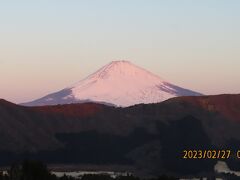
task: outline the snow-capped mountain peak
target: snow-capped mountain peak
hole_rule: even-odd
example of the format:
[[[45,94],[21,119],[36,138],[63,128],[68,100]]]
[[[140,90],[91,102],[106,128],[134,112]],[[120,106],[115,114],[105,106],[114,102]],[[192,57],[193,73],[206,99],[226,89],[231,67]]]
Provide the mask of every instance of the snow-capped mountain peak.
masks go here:
[[[33,102],[27,103],[24,105],[44,105],[63,104],[85,102],[89,101],[94,102],[105,103],[124,107],[142,103],[148,104],[149,103],[155,103],[163,101],[170,98],[178,96],[193,95],[199,95],[201,94],[185,89],[181,88],[165,81],[158,76],[146,70],[131,63],[132,62],[121,60],[123,61],[113,61],[89,76],[75,84],[63,90],[46,96]]]
[[[106,79],[110,77],[116,77],[120,76],[121,77],[125,76],[129,77],[134,76],[140,77],[141,76],[148,77],[152,76],[156,76],[157,79],[161,78],[144,69],[135,65],[130,62],[125,60],[120,60],[122,61],[113,61],[100,69],[96,72],[87,77],[86,79],[90,78],[101,79]]]

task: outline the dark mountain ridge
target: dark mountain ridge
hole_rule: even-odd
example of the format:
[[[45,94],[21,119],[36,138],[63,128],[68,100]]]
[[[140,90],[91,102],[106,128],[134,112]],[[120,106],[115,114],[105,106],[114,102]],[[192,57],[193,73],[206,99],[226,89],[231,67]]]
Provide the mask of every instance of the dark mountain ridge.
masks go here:
[[[125,165],[134,167],[136,171],[144,174],[157,175],[164,173],[183,174],[189,174],[213,171],[213,167],[217,160],[182,160],[182,151],[185,149],[218,149],[229,148],[235,150],[240,142],[240,95],[219,95],[215,96],[187,97],[179,97],[173,98],[158,104],[141,104],[126,108],[119,108],[98,104],[90,103],[35,107],[26,107],[13,104],[4,100],[0,100],[0,143],[4,146],[0,146],[0,156],[1,160],[0,164],[5,165],[17,160],[27,158],[32,158],[42,160],[48,163],[79,164],[96,164],[100,166],[108,164]],[[236,167],[240,165],[234,158],[228,160],[230,166]]]

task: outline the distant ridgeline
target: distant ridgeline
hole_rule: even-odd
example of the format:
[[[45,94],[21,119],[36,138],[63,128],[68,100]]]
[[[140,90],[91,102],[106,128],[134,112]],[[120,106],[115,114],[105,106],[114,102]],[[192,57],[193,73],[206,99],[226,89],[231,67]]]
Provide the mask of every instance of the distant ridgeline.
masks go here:
[[[203,174],[214,173],[214,166],[219,159],[215,158],[200,158],[196,159],[192,158],[184,159],[184,150],[221,150],[230,149],[232,153],[229,157],[221,160],[226,161],[232,170],[234,170],[240,167],[240,162],[234,154],[240,146],[240,95],[221,95],[217,96],[181,97],[173,98],[158,104],[138,105],[126,108],[117,108],[100,104],[89,103],[35,107],[25,107],[16,105],[0,99],[0,162],[2,166],[8,165],[14,162],[26,159],[35,159],[52,164],[60,164],[93,165],[103,170],[107,166],[112,165],[115,169],[119,166],[124,167],[126,171],[131,171],[140,176],[155,176],[166,174],[177,176],[196,174]]]

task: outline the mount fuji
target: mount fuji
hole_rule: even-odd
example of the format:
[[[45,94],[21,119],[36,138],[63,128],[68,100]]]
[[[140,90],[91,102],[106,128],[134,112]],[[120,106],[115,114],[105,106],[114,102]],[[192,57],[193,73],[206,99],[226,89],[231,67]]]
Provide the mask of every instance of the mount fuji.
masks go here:
[[[186,89],[180,87],[168,82],[164,80],[158,76],[150,72],[127,61],[113,61],[100,69],[94,73],[70,87],[64,89],[60,91],[50,94],[34,101],[21,104],[27,106],[42,106],[47,105],[68,104],[75,103],[94,102],[106,104],[115,106],[126,107],[131,106],[137,104],[142,104],[156,103],[161,102],[170,98],[181,96],[199,96],[203,94]]]

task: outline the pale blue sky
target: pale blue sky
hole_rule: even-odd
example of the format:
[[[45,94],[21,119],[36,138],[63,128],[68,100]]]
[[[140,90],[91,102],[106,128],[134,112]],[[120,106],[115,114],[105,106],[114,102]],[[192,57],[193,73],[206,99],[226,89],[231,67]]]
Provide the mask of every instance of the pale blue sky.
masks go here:
[[[122,59],[128,60],[153,72],[167,80],[178,85],[207,94],[234,93],[240,93],[240,1],[236,0],[119,0],[48,0],[34,1],[26,0],[16,1],[0,1],[0,97],[15,102],[21,102],[31,100],[61,89],[72,84],[96,70],[110,61]]]

